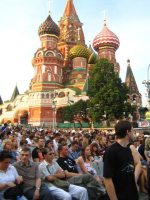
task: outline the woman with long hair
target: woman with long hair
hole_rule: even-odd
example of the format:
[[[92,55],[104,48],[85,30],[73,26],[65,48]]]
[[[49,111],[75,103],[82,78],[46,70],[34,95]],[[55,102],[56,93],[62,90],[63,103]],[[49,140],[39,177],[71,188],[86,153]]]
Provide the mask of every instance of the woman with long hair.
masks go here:
[[[94,143],[91,143],[90,147],[91,153],[92,165],[93,167],[96,171],[98,176],[103,177],[103,159],[101,155],[100,157],[99,148],[99,144],[98,146],[97,142],[92,142]]]
[[[84,174],[90,174],[94,176],[97,181],[101,181],[98,175],[97,174],[96,170],[94,169],[92,163],[92,159],[91,155],[90,146],[86,146],[88,147],[84,147],[81,152],[81,156],[77,159],[77,164],[78,172]]]

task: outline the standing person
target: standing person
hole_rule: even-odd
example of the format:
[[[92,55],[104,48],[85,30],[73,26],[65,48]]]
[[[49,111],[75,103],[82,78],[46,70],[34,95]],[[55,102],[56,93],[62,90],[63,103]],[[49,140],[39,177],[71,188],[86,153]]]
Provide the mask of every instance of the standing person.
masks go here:
[[[147,187],[149,199],[150,199],[150,136],[148,136],[145,141],[145,148],[144,152],[147,162]]]
[[[14,167],[16,168],[19,175],[23,177],[23,193],[25,197],[27,197],[28,200],[54,200],[54,198],[51,193],[47,186],[41,183],[40,175],[39,170],[38,164],[31,161],[30,160],[31,155],[30,148],[26,147],[21,150],[20,161],[14,163]]]
[[[131,123],[127,121],[119,121],[115,126],[115,130],[117,138],[116,142],[109,147],[106,151],[104,157],[104,181],[107,192],[109,196],[110,200],[138,200],[138,192],[135,179],[135,175],[134,173],[135,171],[134,160],[131,149],[128,146],[129,141],[133,136],[132,130]]]

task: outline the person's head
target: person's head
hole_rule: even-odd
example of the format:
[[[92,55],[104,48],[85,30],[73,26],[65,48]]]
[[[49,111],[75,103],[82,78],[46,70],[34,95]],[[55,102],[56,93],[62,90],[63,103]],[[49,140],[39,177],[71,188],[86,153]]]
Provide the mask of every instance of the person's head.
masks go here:
[[[47,140],[45,143],[45,148],[47,148],[52,149],[54,145],[53,144],[53,140]]]
[[[3,145],[3,150],[10,151],[11,151],[12,145],[11,140],[4,140]]]
[[[79,147],[79,145],[78,141],[74,141],[71,143],[71,147],[72,151],[77,151]]]
[[[24,163],[28,163],[31,157],[31,152],[30,148],[26,147],[22,148],[20,156],[20,160]]]
[[[93,142],[93,144],[92,142],[90,146],[91,154],[92,155],[99,155],[99,147],[97,143],[98,142]]]
[[[23,147],[29,146],[28,145],[28,141],[26,139],[22,139],[20,142],[20,146]]]
[[[64,158],[68,157],[69,151],[68,152],[69,149],[67,145],[68,144],[60,144],[58,147],[58,152],[60,157],[64,157]]]
[[[45,148],[42,150],[42,154],[45,161],[46,159],[46,162],[51,163],[54,158],[54,152],[51,150],[47,148]]]
[[[43,148],[45,144],[45,139],[43,138],[39,138],[38,141],[38,146],[39,148]]]
[[[89,159],[91,155],[91,153],[90,146],[87,146],[83,148],[81,152],[81,156],[82,156],[84,161],[86,161],[86,159]]]
[[[115,133],[118,139],[124,138],[128,135],[129,138],[133,137],[132,130],[132,126],[130,122],[128,121],[119,121],[115,126]]]
[[[7,170],[8,167],[11,161],[12,157],[11,153],[7,151],[3,150],[5,151],[1,151],[0,154],[0,170]]]
[[[57,143],[60,139],[61,138],[61,134],[58,132],[56,134],[55,132],[54,138],[56,142],[57,140]]]

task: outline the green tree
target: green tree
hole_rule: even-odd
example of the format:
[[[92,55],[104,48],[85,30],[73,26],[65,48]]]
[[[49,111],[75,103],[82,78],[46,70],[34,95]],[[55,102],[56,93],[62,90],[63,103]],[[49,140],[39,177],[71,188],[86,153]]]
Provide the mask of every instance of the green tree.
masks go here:
[[[111,62],[110,64],[107,59],[103,59],[99,60],[90,73],[89,83],[88,94],[90,98],[89,103],[89,115],[91,116],[92,120],[98,122],[104,119],[109,120],[119,119],[119,118],[123,117],[125,110],[125,102],[127,102],[128,96],[127,97],[128,90],[127,86],[122,82],[117,73],[114,72],[114,66]]]
[[[63,121],[67,121],[71,122],[75,120],[74,119],[78,120],[80,122],[84,121],[88,121],[87,114],[87,101],[79,100],[79,101],[72,105],[67,106],[62,108],[61,111],[62,115],[62,119]]]

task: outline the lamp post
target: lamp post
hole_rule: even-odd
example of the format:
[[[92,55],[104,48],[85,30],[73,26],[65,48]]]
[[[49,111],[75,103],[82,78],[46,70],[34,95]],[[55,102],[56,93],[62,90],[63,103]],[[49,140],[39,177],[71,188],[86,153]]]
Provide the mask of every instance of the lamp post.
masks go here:
[[[54,100],[52,104],[53,114],[53,131],[55,129],[56,121],[56,104]]]
[[[55,100],[57,93],[58,92],[54,91],[53,100],[52,98],[52,103],[53,117],[53,123],[52,121],[53,125],[53,131],[55,129],[56,125],[56,105],[57,101]]]
[[[145,86],[147,90],[148,106],[149,109],[150,107],[150,85],[149,74],[150,64],[148,65],[147,74],[147,80],[145,80],[142,82]]]

